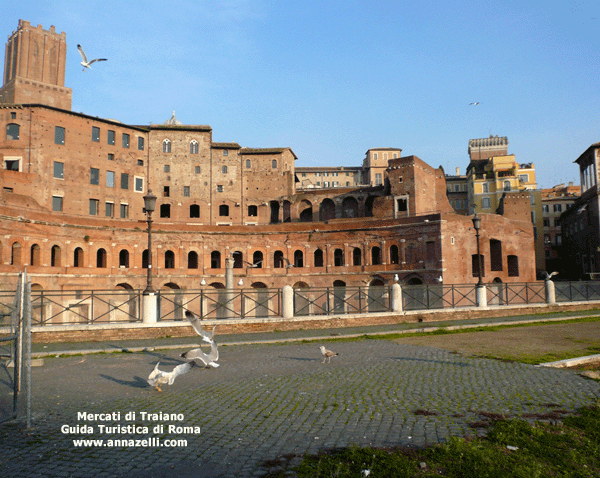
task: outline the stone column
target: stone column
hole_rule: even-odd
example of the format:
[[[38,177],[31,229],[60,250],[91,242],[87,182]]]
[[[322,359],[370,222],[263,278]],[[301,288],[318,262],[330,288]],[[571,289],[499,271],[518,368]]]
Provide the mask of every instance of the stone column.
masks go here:
[[[552,280],[547,279],[549,280],[545,280],[546,304],[555,304],[556,302],[555,289],[555,285]]]
[[[294,306],[293,302],[294,296],[293,288],[289,285],[285,285],[282,290],[282,314],[284,319],[289,319],[293,318],[294,314]]]
[[[402,292],[400,284],[394,283],[392,286],[392,312],[403,312],[402,296]]]
[[[143,315],[142,320],[144,324],[153,324],[157,323],[158,313],[158,306],[157,302],[158,298],[156,293],[146,293],[142,295],[142,311]]]
[[[485,285],[481,285],[483,286],[476,286],[476,294],[477,306],[480,307],[487,307],[487,289]]]

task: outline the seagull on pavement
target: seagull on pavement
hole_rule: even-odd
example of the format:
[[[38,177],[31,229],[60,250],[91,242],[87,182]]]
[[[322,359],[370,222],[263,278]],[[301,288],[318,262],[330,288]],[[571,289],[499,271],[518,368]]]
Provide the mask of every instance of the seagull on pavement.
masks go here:
[[[181,354],[181,357],[187,360],[195,360],[199,359],[204,363],[205,367],[211,366],[215,368],[220,366],[217,362],[219,356],[217,343],[213,340],[210,341],[211,346],[211,350],[209,354],[204,353],[201,348],[197,348]]]
[[[87,60],[87,57],[82,47],[78,43],[77,47],[82,59],[81,65],[85,68],[81,71],[83,71],[87,68],[91,69],[91,64],[95,62],[102,61],[107,61],[107,59],[103,58],[97,58],[90,61]]]
[[[327,359],[329,364],[331,357],[339,355],[339,353],[326,349],[325,346],[320,346],[320,348],[321,352],[324,357],[322,364],[323,362],[324,364]]]
[[[188,320],[194,329],[202,338],[206,342],[210,344],[214,338],[215,330],[217,326],[215,325],[211,333],[206,332],[202,327],[200,322],[201,320],[198,316],[194,315],[190,310],[186,310],[185,315]]]
[[[150,374],[147,381],[148,381],[149,385],[154,386],[160,392],[162,391],[160,385],[168,384],[171,385],[173,384],[176,377],[184,374],[188,372],[193,367],[196,365],[195,362],[191,361],[177,366],[170,372],[163,371],[158,368],[160,361],[156,365],[154,369]]]

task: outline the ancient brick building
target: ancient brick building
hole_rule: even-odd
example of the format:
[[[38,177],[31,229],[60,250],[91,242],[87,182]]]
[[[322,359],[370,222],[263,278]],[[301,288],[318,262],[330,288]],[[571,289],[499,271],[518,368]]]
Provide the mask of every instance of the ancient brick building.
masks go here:
[[[369,149],[366,160],[368,173],[364,185],[300,189],[295,167],[296,156],[290,147],[244,148],[235,142],[213,143],[211,126],[181,124],[174,115],[162,125],[130,125],[70,111],[70,90],[63,88],[66,35],[31,27],[24,21],[9,39],[0,107],[0,274],[3,289],[14,288],[17,273],[26,267],[37,289],[144,289],[148,262],[146,222],[143,197],[150,189],[157,196],[152,238],[154,287],[189,289],[224,286],[225,259],[233,256],[235,283],[254,288],[355,286],[389,284],[397,274],[402,283],[434,283],[441,277],[446,284],[475,282],[472,257],[476,257],[476,241],[470,217],[456,214],[447,200],[444,173],[414,156],[400,157],[400,148]],[[535,281],[532,223],[529,214],[529,196],[516,193],[502,203],[502,214],[482,214],[481,239],[485,282]],[[55,51],[59,71],[48,77],[21,67],[24,59],[52,58]],[[30,87],[32,83],[57,86],[39,89],[36,97]],[[24,49],[25,38],[37,47]]]

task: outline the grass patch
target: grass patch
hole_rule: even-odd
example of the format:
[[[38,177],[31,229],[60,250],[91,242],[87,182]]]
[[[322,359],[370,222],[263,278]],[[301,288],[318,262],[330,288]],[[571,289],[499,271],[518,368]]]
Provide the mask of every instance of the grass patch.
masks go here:
[[[472,439],[450,438],[447,443],[423,449],[405,448],[386,449],[353,447],[328,451],[304,457],[300,465],[292,468],[299,478],[344,478],[369,476],[378,477],[478,477],[494,478],[517,477],[527,478],[564,477],[583,478],[600,476],[600,409],[597,405],[578,410],[576,414],[565,417],[561,423],[555,425],[539,422],[532,423],[516,419],[495,421],[489,425],[486,437]],[[285,470],[279,469],[264,476],[271,478],[287,476]]]

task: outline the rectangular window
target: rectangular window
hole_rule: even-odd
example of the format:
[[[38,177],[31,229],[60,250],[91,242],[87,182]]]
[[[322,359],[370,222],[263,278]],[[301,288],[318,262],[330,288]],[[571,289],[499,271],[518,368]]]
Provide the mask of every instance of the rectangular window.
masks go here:
[[[54,164],[54,173],[53,171],[54,178],[60,179],[64,179],[64,163],[55,161]]]
[[[99,200],[97,199],[90,199],[89,202],[89,214],[92,215],[98,215],[99,211]]]
[[[554,212],[561,212],[562,210],[562,205],[560,204],[554,204],[553,206]]]
[[[143,192],[144,190],[144,178],[140,177],[134,177],[134,190],[137,192]]]
[[[125,133],[123,133],[122,136],[122,147],[125,148],[129,148],[130,146],[130,135]]]
[[[185,197],[190,197],[190,186],[184,186],[183,191],[184,198]]]
[[[63,208],[63,197],[57,196],[53,196],[52,199],[52,207],[53,211],[55,211],[62,212]]]
[[[115,172],[113,171],[107,171],[106,174],[106,187],[113,188],[115,187]]]
[[[529,182],[528,175],[529,174],[519,174],[519,181],[522,182]]]
[[[217,185],[217,192],[223,192],[223,185]]]
[[[111,130],[108,130],[107,135],[107,144],[112,145],[116,144],[115,143],[115,131]]]
[[[128,218],[129,216],[129,209],[128,204],[120,204],[120,217],[123,218]]]
[[[163,189],[163,197],[170,197],[170,187],[168,186],[164,186]]]
[[[92,141],[95,142],[99,142],[100,140],[100,128],[98,127],[93,126],[92,129]]]
[[[95,185],[99,185],[100,175],[99,169],[95,168],[90,168],[90,184]]]
[[[169,173],[170,171],[170,165],[165,164],[163,170],[164,168],[164,172]]]
[[[142,137],[138,137],[138,150],[144,150],[144,138]]]
[[[491,202],[489,197],[486,197],[482,198],[482,208],[485,209],[490,209],[491,207]]]
[[[549,205],[547,204],[543,204],[543,212],[549,212]]]
[[[55,144],[64,145],[65,143],[65,139],[66,135],[64,127],[55,126]]]
[[[246,169],[250,169],[251,167],[251,160],[247,159],[245,163],[246,165]]]
[[[129,189],[129,174],[127,173],[122,173],[121,176],[121,189],[123,189],[125,190]]]
[[[110,161],[114,161],[114,154],[110,153],[108,153],[107,159]]]
[[[382,185],[382,174],[380,173],[376,173],[375,178],[375,185]]]
[[[105,213],[106,217],[108,217],[112,218],[114,215],[114,204],[109,202],[106,202],[105,205]]]

